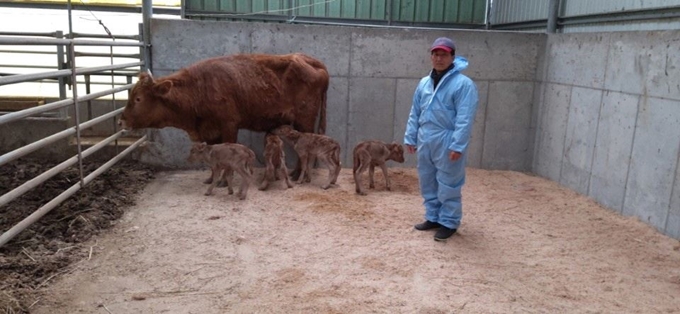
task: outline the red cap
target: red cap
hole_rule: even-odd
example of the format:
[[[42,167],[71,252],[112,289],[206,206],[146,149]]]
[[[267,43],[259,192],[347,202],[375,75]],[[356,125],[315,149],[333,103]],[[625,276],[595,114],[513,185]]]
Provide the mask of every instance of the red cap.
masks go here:
[[[455,50],[455,46],[454,42],[450,39],[446,37],[440,37],[435,40],[432,45],[430,51],[433,51],[437,49],[441,49],[447,52],[451,52],[451,51]]]

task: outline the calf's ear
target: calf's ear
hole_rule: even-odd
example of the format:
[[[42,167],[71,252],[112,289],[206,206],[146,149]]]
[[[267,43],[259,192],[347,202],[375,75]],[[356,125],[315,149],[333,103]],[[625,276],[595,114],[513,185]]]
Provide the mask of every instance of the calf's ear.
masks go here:
[[[162,97],[168,95],[173,86],[173,85],[172,81],[166,80],[161,82],[153,85],[153,89],[155,94]]]

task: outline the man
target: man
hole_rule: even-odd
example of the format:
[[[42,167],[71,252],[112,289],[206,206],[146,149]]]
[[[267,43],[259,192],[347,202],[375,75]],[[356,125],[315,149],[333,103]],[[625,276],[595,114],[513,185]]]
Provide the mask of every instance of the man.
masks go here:
[[[434,237],[435,241],[444,241],[453,235],[459,227],[462,219],[462,207],[461,190],[465,180],[465,163],[467,155],[467,149],[478,102],[478,96],[474,81],[460,73],[468,67],[467,59],[455,55],[455,46],[452,40],[446,37],[436,38],[430,49],[430,57],[433,67],[430,75],[422,78],[415,91],[411,110],[407,124],[404,141],[409,153],[417,153],[417,166],[420,184],[421,194],[424,199],[425,221],[414,226],[418,230],[427,230],[438,229]]]

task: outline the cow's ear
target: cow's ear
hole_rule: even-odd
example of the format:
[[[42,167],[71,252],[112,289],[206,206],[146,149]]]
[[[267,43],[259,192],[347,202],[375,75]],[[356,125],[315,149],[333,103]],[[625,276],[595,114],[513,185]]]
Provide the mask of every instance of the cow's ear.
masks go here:
[[[163,97],[164,96],[168,95],[173,86],[173,85],[172,81],[168,80],[166,80],[159,83],[154,84],[153,89],[156,95]]]
[[[138,80],[142,85],[147,86],[152,86],[154,82],[153,77],[150,72],[141,72],[139,75]]]

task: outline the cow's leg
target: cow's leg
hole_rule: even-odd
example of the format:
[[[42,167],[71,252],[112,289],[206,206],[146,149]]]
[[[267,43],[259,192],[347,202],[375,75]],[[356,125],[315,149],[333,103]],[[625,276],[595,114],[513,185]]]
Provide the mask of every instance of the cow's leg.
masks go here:
[[[214,172],[211,169],[211,174],[208,178],[203,181],[204,184],[211,184],[213,181]]]
[[[231,143],[237,143],[238,128],[235,123],[225,123],[222,127],[221,135],[221,139],[215,139],[212,141],[208,141],[208,144]],[[203,181],[206,184],[211,184],[215,178],[214,172],[210,177]],[[220,187],[224,187],[224,183],[220,182]],[[232,190],[230,194],[234,193]]]
[[[251,179],[251,178],[250,174],[246,171],[244,167],[237,167],[236,171],[238,172],[241,177],[242,181],[241,186],[239,189],[238,196],[240,200],[245,200],[247,196],[248,191]]]
[[[371,163],[369,167],[369,187],[370,189],[374,189],[375,188],[374,177],[374,170],[375,166]]]
[[[366,192],[362,189],[362,185],[361,178],[362,173],[366,171],[368,167],[367,163],[362,159],[364,158],[359,157],[359,166],[355,172],[354,171],[355,189],[356,193],[360,195],[366,195]]]
[[[339,147],[331,156],[331,160],[333,161],[336,166],[336,168],[333,179],[331,182],[331,184],[336,184],[338,178],[341,170],[341,164],[339,154]]]
[[[335,167],[334,163],[330,160],[329,156],[324,154],[325,155],[319,155],[318,158],[321,161],[325,163],[325,164],[328,168],[328,176],[327,183],[323,185],[322,184],[322,189],[325,189],[324,190],[329,188],[333,179],[333,175],[335,171]]]
[[[276,170],[271,160],[267,160],[266,163],[266,167],[264,176],[261,184],[259,188],[259,190],[266,190],[270,182],[272,182],[276,180]]]
[[[382,170],[383,174],[385,178],[386,186],[386,190],[391,191],[391,184],[389,176],[388,178],[387,168],[385,163],[382,163],[380,166]]]
[[[303,154],[298,154],[299,156],[299,160],[301,168],[300,173],[298,177],[297,184],[302,184],[305,180],[305,176],[309,170],[308,167],[308,157],[306,153],[301,153]]]
[[[230,180],[233,176],[233,171],[230,167],[226,167],[223,171],[220,179],[217,183],[217,187],[227,187],[229,195],[233,194],[233,186],[230,181]]]
[[[282,177],[283,177],[288,188],[292,188],[293,186],[289,179],[287,173],[289,172],[285,163],[285,160],[282,156],[280,163],[280,167],[277,172],[280,172]]]
[[[305,181],[306,183],[310,183],[311,181],[311,172],[314,168],[315,170],[315,164],[317,159],[315,155],[312,155],[308,156],[308,162],[306,163],[307,167],[306,166]]]
[[[212,170],[212,175],[213,175],[210,186],[209,187],[205,194],[207,196],[212,194],[212,190],[213,190],[217,182],[222,169],[215,167],[213,167]]]
[[[221,181],[223,181],[226,185],[228,188],[228,194],[231,195],[234,193],[233,188],[233,174],[234,170],[229,167],[224,170]]]

